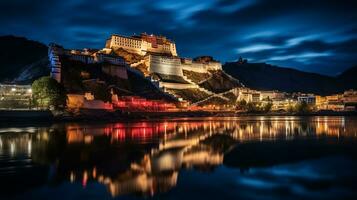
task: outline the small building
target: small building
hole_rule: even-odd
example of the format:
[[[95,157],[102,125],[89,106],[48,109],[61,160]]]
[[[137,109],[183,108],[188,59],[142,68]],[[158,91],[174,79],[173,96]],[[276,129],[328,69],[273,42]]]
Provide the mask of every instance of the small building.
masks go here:
[[[310,104],[315,105],[316,103],[316,97],[314,95],[310,94],[306,95],[302,95],[297,97],[297,99],[299,103],[304,102],[308,104]]]
[[[345,91],[343,94],[343,101],[346,103],[357,103],[357,91],[355,90],[347,90],[349,91]]]
[[[315,104],[318,110],[327,110],[340,111],[344,110],[344,108],[343,95],[339,94],[334,94],[336,95],[322,96],[316,96],[316,104]]]
[[[31,85],[25,85],[5,84],[0,84],[0,109],[26,109],[31,108],[32,100],[32,92]]]
[[[238,92],[238,96],[237,101],[241,101],[243,100],[247,102],[253,102],[255,103],[260,102],[261,97],[261,93],[259,91],[250,89],[248,88],[239,88]]]
[[[83,94],[67,94],[67,108],[72,109],[96,109],[107,110],[111,110],[113,109],[113,105],[111,103],[102,101],[100,100],[95,100],[92,94],[88,93]]]
[[[122,110],[131,111],[167,111],[176,109],[176,106],[172,103],[167,102],[163,100],[151,100],[137,96],[124,96],[120,97],[115,97],[116,101],[113,101],[113,104],[114,108]]]
[[[277,91],[278,90],[272,90],[268,91],[260,91],[260,98],[261,102],[263,100],[269,99],[271,100],[275,99],[279,99],[281,100],[286,98],[286,93]]]
[[[293,99],[277,99],[272,101],[272,110],[276,111],[283,110],[288,111],[288,109],[294,107],[297,103],[297,101]]]

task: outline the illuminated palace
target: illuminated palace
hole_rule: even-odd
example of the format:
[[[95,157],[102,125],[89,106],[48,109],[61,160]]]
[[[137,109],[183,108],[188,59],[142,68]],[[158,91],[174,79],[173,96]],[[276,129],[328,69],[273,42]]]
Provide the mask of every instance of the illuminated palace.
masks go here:
[[[64,79],[63,73],[65,62],[73,62],[73,66],[85,66],[80,75],[84,85],[97,84],[106,84],[106,80],[91,77],[86,65],[97,66],[103,75],[125,80],[129,79],[128,73],[134,73],[150,81],[153,86],[179,102],[190,109],[234,109],[237,102],[242,101],[265,104],[272,103],[272,111],[288,110],[299,103],[304,102],[321,110],[348,111],[356,110],[357,91],[347,91],[343,94],[324,97],[308,94],[297,93],[290,94],[278,91],[259,91],[245,87],[240,81],[225,73],[220,62],[215,60],[210,56],[202,56],[194,58],[183,58],[178,55],[175,43],[163,36],[157,36],[150,34],[143,33],[139,35],[127,36],[113,34],[106,41],[104,49],[85,49],[81,50],[65,49],[61,45],[50,44],[48,54],[51,70],[51,77],[61,83]],[[151,101],[141,97],[130,96],[122,98],[112,87],[112,103],[107,103],[95,98],[89,89],[80,94],[76,93],[68,94],[68,108],[105,109],[133,109],[150,107],[154,110],[173,110],[177,107],[158,101]]]
[[[113,34],[106,42],[105,48],[109,49],[118,48],[122,48],[132,52],[140,55],[144,55],[148,52],[157,53],[161,53],[168,54],[173,56],[177,56],[176,47],[175,43],[163,36],[148,35],[148,34],[143,33],[139,36],[134,35],[130,37]]]

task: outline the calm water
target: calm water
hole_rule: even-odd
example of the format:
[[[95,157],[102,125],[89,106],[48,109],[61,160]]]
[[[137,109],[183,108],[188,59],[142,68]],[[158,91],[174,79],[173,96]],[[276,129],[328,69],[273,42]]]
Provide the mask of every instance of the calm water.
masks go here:
[[[149,199],[153,198],[164,199],[274,199],[278,198],[291,199],[357,199],[357,118],[339,117],[313,117],[309,118],[287,117],[247,117],[245,118],[216,118],[106,123],[75,123],[44,125],[0,125],[0,199]]]

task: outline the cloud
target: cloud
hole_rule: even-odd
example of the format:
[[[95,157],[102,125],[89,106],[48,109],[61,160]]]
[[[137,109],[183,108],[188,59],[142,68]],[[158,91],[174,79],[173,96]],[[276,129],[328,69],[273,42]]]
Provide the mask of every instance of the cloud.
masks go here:
[[[279,47],[268,44],[256,44],[251,46],[250,46],[237,49],[237,52],[240,53],[254,52],[261,51],[269,50],[279,48]]]
[[[293,54],[281,56],[277,56],[271,57],[268,59],[271,61],[275,61],[290,60],[292,59],[303,62],[309,61],[306,59],[321,57],[331,56],[331,53],[326,52],[322,53],[310,52],[306,52],[308,53],[295,54],[295,55]]]

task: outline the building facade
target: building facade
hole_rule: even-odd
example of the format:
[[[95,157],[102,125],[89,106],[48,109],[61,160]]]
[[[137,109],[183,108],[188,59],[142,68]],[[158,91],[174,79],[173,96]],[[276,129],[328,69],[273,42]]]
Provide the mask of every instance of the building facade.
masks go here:
[[[259,91],[248,89],[250,88],[239,88],[238,92],[238,96],[237,101],[243,101],[243,100],[247,102],[251,102],[255,103],[260,102],[260,95],[261,95]]]
[[[32,93],[31,85],[22,85],[4,84],[0,84],[0,109],[18,109],[23,108],[21,109],[29,108],[31,107]]]
[[[222,70],[222,64],[219,62],[214,61],[210,61],[205,63],[194,61],[190,58],[181,58],[181,62],[182,68],[183,70],[192,71],[200,73],[206,73],[211,70]]]
[[[144,55],[148,52],[167,54],[169,54],[173,56],[177,56],[176,47],[175,43],[163,36],[148,35],[144,33],[139,36],[132,36],[130,37],[118,35],[113,34],[106,42],[105,48],[107,49],[116,48],[122,48],[128,51],[142,55]]]
[[[147,61],[149,68],[149,72],[151,73],[155,73],[169,75],[179,76],[183,76],[183,74],[181,66],[181,62],[179,58],[173,57],[161,56],[155,55],[151,55],[147,57]]]
[[[305,95],[299,96],[297,98],[298,102],[303,103],[301,102],[306,102],[304,103],[315,105],[316,101],[316,97],[314,95],[310,94],[309,95]]]
[[[48,51],[48,56],[50,64],[50,74],[51,78],[55,79],[56,81],[60,83],[61,81],[61,67],[60,54],[61,56],[64,52],[64,51],[63,47],[53,43],[52,42],[49,46]]]

